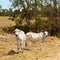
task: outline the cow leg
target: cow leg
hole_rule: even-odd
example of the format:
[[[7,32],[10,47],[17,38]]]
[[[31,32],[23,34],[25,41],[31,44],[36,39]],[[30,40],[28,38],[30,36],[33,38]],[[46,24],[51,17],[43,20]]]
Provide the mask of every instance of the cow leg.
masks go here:
[[[39,50],[42,50],[42,41],[40,39],[39,44]]]
[[[17,40],[17,49],[18,49],[17,53],[21,53],[23,49],[22,48],[22,41],[21,40]]]
[[[21,50],[22,54],[25,46],[25,41],[21,41]]]
[[[25,40],[25,47],[29,46],[28,45],[28,40]]]

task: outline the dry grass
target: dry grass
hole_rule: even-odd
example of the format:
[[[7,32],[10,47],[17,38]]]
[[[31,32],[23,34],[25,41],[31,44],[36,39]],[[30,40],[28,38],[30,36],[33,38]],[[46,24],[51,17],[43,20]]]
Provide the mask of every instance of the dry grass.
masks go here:
[[[2,17],[4,16],[0,16],[0,28],[9,27],[10,26],[14,26],[15,24],[15,22],[8,19],[10,18],[7,16]]]
[[[17,51],[16,39],[14,35],[11,34],[8,34],[6,33],[6,34],[4,34],[5,35],[1,34],[1,35],[3,35],[3,37],[0,36],[0,60],[58,60],[58,59],[55,59],[55,58],[59,58],[60,54],[58,54],[59,55],[58,57],[56,55],[57,52],[60,53],[60,41],[58,40],[58,38],[55,37],[47,37],[42,45],[42,50],[39,49],[41,47],[39,46],[40,43],[37,41],[36,42],[33,42],[33,43],[29,41],[29,45],[27,47],[30,50],[24,50],[23,54],[16,54]],[[8,27],[9,26],[15,25],[15,23],[13,21],[8,20],[9,17],[2,17],[0,16],[0,28]],[[4,32],[0,31],[1,33],[4,33]],[[50,58],[52,58],[50,59]],[[1,29],[0,29],[1,30]],[[60,60],[60,59],[59,60]]]
[[[29,44],[27,48],[30,50],[24,50],[23,54],[16,54],[17,50],[16,40],[14,35],[8,34],[6,35],[4,36],[6,37],[1,38],[0,36],[0,60],[37,60],[41,58],[46,58],[47,56],[51,56],[55,54],[58,50],[56,49],[59,49],[59,40],[55,37],[48,37],[46,38],[44,43],[42,45],[43,50],[42,48],[42,50],[38,49],[40,48],[39,44],[41,44],[37,41],[34,45],[33,43],[29,41]]]

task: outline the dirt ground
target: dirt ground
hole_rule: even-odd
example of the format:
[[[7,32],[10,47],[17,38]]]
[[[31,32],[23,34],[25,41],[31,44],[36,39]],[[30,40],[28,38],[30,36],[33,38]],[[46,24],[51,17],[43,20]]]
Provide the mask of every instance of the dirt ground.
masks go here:
[[[12,34],[4,33],[2,36],[0,33],[0,60],[60,60],[60,39],[56,38],[58,37],[49,36],[46,38],[42,44],[42,48],[40,51],[40,44],[39,46],[40,42],[39,41],[33,42],[29,41],[28,44],[28,45],[24,50],[23,54],[19,53],[18,55],[17,53],[17,49],[16,38],[14,34]],[[13,22],[7,19],[9,18],[6,17],[0,17],[0,30],[2,27],[6,27],[9,26],[14,25],[14,22]]]

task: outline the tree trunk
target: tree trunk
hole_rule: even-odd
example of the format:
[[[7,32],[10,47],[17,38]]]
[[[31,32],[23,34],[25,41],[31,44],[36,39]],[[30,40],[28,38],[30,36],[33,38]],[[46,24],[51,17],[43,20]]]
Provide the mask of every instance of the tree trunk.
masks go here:
[[[35,0],[35,18],[36,30],[37,33],[37,25],[38,27],[37,23],[38,25],[37,20],[37,0]]]
[[[27,28],[27,32],[29,32],[30,28],[30,23],[29,14],[27,10],[26,12],[26,16]]]

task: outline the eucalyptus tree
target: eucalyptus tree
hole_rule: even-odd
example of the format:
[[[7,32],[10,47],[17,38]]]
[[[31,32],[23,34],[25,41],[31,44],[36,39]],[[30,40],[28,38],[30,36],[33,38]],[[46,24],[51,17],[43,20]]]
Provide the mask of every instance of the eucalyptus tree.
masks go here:
[[[0,4],[0,15],[2,15],[2,6]]]
[[[37,33],[38,28],[38,24],[39,20],[38,22],[39,19],[38,18],[42,17],[39,15],[43,15],[39,13],[41,12],[39,11],[41,11],[45,14],[43,11],[45,10],[46,11],[46,15],[48,13],[50,17],[48,17],[48,15],[46,16],[50,19],[51,18],[50,22],[52,20],[51,24],[52,23],[54,22],[53,19],[55,18],[53,18],[56,14],[56,10],[54,9],[57,9],[57,0],[9,0],[12,2],[12,6],[16,9],[19,9],[20,11],[20,19],[22,16],[22,19],[24,15],[25,16],[27,24],[27,30],[29,30],[30,26],[30,10],[34,11],[32,12],[34,16],[35,20],[35,22],[36,28],[35,26],[36,30]],[[52,24],[51,27],[52,29]],[[54,10],[55,10],[55,11],[54,12]],[[17,14],[16,13],[16,15],[17,15]]]
[[[28,29],[29,29],[30,21],[29,16],[29,12],[31,8],[30,5],[32,0],[9,0],[12,2],[12,6],[15,8],[19,9],[21,13],[20,14],[20,18],[23,17],[21,16],[25,14],[21,14],[24,12],[25,12],[26,16],[25,16],[27,24]],[[23,10],[24,10],[24,11],[23,12]]]
[[[27,30],[29,30],[30,24],[30,18],[31,10],[33,9],[34,6],[34,9],[36,5],[34,4],[33,8],[32,6],[32,5],[34,2],[34,0],[9,0],[12,2],[12,6],[15,8],[19,9],[21,13],[20,14],[20,19],[21,17],[24,18],[22,17],[24,14],[25,12],[25,16],[27,24]],[[24,12],[24,13],[23,14],[23,12]],[[35,15],[36,15],[36,14],[35,13]]]
[[[2,7],[0,4],[0,12],[2,8]]]
[[[57,20],[58,14],[58,1],[60,0],[45,0],[45,9],[44,10],[46,11],[46,15],[48,12],[47,19],[48,17],[49,29],[51,35],[56,35],[58,33],[59,27],[59,22],[58,24],[59,20],[58,18]]]

